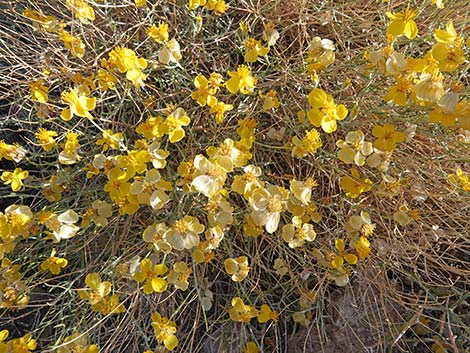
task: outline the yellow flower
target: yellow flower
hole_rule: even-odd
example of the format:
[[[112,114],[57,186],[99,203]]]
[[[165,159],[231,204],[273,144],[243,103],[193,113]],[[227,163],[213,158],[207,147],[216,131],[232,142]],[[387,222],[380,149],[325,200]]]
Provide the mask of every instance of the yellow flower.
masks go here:
[[[406,106],[407,102],[407,93],[411,87],[411,82],[409,78],[405,76],[401,75],[396,78],[396,84],[389,89],[387,93],[384,97],[384,101],[392,101],[396,104],[402,106]]]
[[[343,266],[344,262],[345,261],[350,264],[355,265],[353,264],[357,264],[358,260],[357,256],[353,254],[345,252],[345,244],[344,240],[340,239],[335,239],[335,248],[338,250],[339,254],[335,254],[331,256],[334,258],[330,261],[330,267],[334,269],[339,269]]]
[[[75,352],[86,353],[98,353],[98,347],[95,345],[90,345],[88,340],[88,336],[86,333],[82,334],[76,332],[71,335],[67,336],[61,344],[59,348],[54,352],[59,353],[71,353]]]
[[[152,323],[151,324],[154,330],[154,333],[159,344],[163,343],[166,349],[170,350],[170,351],[175,349],[179,342],[175,334],[177,332],[176,323],[170,320],[166,317],[161,316],[158,312],[154,312],[151,316]]]
[[[158,128],[159,133],[164,134],[168,134],[170,143],[175,143],[183,139],[185,135],[185,132],[182,126],[186,126],[190,124],[190,119],[185,111],[181,108],[176,108],[171,114],[167,116],[165,120]]]
[[[244,174],[235,176],[231,186],[232,191],[244,196],[247,201],[253,191],[258,188],[264,186],[263,182],[258,179],[262,172],[261,168],[253,165],[248,165],[243,168]]]
[[[188,0],[188,6],[190,10],[194,10],[201,6],[204,6],[206,4],[207,0]]]
[[[237,258],[229,258],[224,261],[224,265],[226,272],[230,275],[232,280],[236,282],[239,282],[246,278],[250,269],[248,265],[248,258],[245,256],[241,256]]]
[[[210,113],[215,113],[215,121],[220,124],[223,122],[225,112],[229,111],[233,109],[233,105],[224,103],[225,102],[218,101],[215,105],[210,108]]]
[[[159,61],[167,66],[170,62],[175,63],[176,63],[180,61],[182,57],[180,50],[181,50],[180,45],[177,40],[174,38],[167,42],[166,42],[164,46],[160,51],[158,55]]]
[[[96,104],[96,98],[90,98],[86,96],[85,92],[81,92],[76,89],[69,89],[71,90],[62,92],[61,97],[62,102],[68,104],[69,108],[63,110],[61,114],[61,118],[66,121],[68,121],[75,115],[82,117],[86,117],[90,119],[93,119],[92,115],[88,112],[95,108]]]
[[[232,307],[229,311],[230,319],[235,322],[247,323],[253,318],[258,316],[258,310],[252,306],[244,304],[242,299],[239,297],[234,297],[231,302]]]
[[[37,345],[36,340],[31,337],[33,336],[29,333],[19,338],[13,339],[9,341],[4,345],[4,350],[0,352],[11,353],[9,352],[16,353],[28,353],[36,349]],[[0,349],[2,349],[2,343],[0,343]]]
[[[292,139],[292,156],[299,158],[303,158],[308,154],[315,155],[316,151],[322,146],[322,142],[320,134],[317,129],[313,128],[311,130],[307,131],[305,136],[300,140],[296,135]]]
[[[451,44],[436,43],[432,49],[432,55],[439,63],[439,70],[443,72],[451,72],[455,71],[458,67],[466,61],[465,54],[464,50]]]
[[[228,71],[230,78],[226,83],[226,87],[231,93],[235,93],[239,91],[243,94],[251,93],[254,89],[256,84],[256,78],[252,77],[250,69],[244,65],[239,65],[236,71]]]
[[[87,275],[85,279],[85,284],[89,287],[86,289],[79,289],[78,293],[81,299],[88,301],[90,305],[94,305],[98,303],[111,292],[111,282],[107,281],[102,282],[99,274],[95,272],[96,273],[91,273]]]
[[[192,92],[191,95],[192,98],[197,101],[200,106],[205,106],[206,104],[210,107],[215,107],[217,100],[214,95],[219,87],[214,87],[210,85],[210,81],[203,75],[198,75],[194,80],[194,85],[197,90]]]
[[[359,257],[359,258],[364,259],[369,255],[371,251],[370,247],[370,243],[368,239],[364,236],[360,236],[359,239],[354,242],[354,245]]]
[[[134,0],[136,7],[145,7],[147,3],[147,0]]]
[[[137,57],[136,53],[132,50],[128,48],[118,46],[109,53],[109,64],[103,65],[106,67],[111,66],[112,68],[113,65],[118,68],[119,72],[126,73],[126,78],[133,83],[136,88],[144,86],[144,82],[147,77],[141,70],[147,68],[147,61],[141,57]]]
[[[218,16],[224,15],[228,7],[225,2],[224,0],[207,0],[207,2],[205,5],[206,8],[210,10],[213,10],[215,15]]]
[[[55,257],[56,251],[56,249],[52,249],[50,257],[43,261],[40,266],[41,270],[46,271],[44,270],[49,270],[52,274],[56,275],[60,273],[61,269],[66,267],[68,263],[67,259]]]
[[[3,184],[7,185],[11,184],[11,188],[14,192],[18,191],[22,188],[23,184],[22,180],[26,179],[29,175],[29,171],[24,171],[20,168],[15,168],[13,172],[6,171],[2,173],[0,178],[5,183]]]
[[[89,224],[90,220],[94,222],[96,226],[100,227],[104,227],[108,224],[108,220],[113,214],[112,205],[104,201],[98,200],[94,200],[91,208],[87,210],[83,216],[82,223],[82,227],[83,227]]]
[[[51,150],[55,147],[57,143],[54,139],[54,137],[58,136],[58,133],[55,131],[48,130],[44,128],[39,128],[35,134],[35,136],[38,141],[41,145],[42,148],[47,152]]]
[[[136,271],[133,277],[138,283],[145,282],[143,287],[144,293],[148,294],[152,294],[153,292],[160,293],[164,292],[168,288],[168,284],[166,280],[161,276],[165,274],[168,270],[167,266],[163,264],[158,264],[153,266],[151,259],[143,259],[140,264],[140,271]]]
[[[269,48],[268,47],[264,47],[260,41],[253,38],[254,37],[250,37],[248,38],[247,38],[244,44],[245,48],[245,57],[244,55],[245,62],[250,63],[255,62],[257,61],[259,56],[265,56],[269,52]]]
[[[360,194],[366,192],[370,190],[373,183],[369,178],[362,179],[357,169],[352,167],[351,172],[352,177],[350,176],[342,176],[340,180],[341,188],[346,192],[346,196],[353,198],[356,198],[360,196]]]
[[[315,88],[309,93],[308,100],[309,104],[312,108],[308,112],[308,118],[311,124],[316,127],[320,127],[327,133],[331,133],[337,130],[337,120],[344,120],[349,112],[343,104],[337,105],[334,101],[333,97],[321,89]]]
[[[386,14],[388,18],[392,20],[387,29],[387,35],[394,36],[398,36],[405,35],[408,39],[412,39],[416,37],[418,33],[418,29],[416,24],[414,20],[413,20],[416,16],[416,12],[412,10],[406,9],[404,13],[395,13],[387,12]]]
[[[159,22],[158,28],[155,24],[150,25],[152,26],[147,29],[147,35],[154,39],[157,43],[161,44],[165,43],[169,40],[168,25],[167,23],[163,22]]]
[[[264,304],[260,307],[260,311],[257,318],[259,323],[264,323],[270,320],[277,322],[278,320],[278,314],[277,312],[272,310],[268,305]]]
[[[384,126],[376,125],[373,129],[372,134],[377,138],[374,142],[374,147],[378,148],[379,150],[386,151],[390,152],[395,150],[396,144],[405,141],[405,133],[395,131],[395,127],[390,124],[384,124]]]
[[[86,0],[66,0],[66,5],[69,10],[84,24],[87,24],[91,22],[89,21],[94,21],[95,17],[95,15],[94,11],[92,7],[88,5]]]
[[[457,168],[455,173],[449,174],[447,177],[448,181],[454,188],[457,187],[462,188],[465,192],[470,192],[470,179],[468,175],[460,168]]]
[[[43,81],[44,80],[40,79],[31,83],[30,84],[30,89],[33,102],[34,101],[36,101],[42,103],[47,103],[48,99],[48,87],[44,85],[43,86]]]
[[[76,57],[81,58],[84,56],[85,52],[85,46],[81,40],[80,38],[74,36],[70,33],[64,30],[60,30],[62,31],[59,31],[59,36],[60,38],[63,42],[66,48],[70,50],[71,54]]]

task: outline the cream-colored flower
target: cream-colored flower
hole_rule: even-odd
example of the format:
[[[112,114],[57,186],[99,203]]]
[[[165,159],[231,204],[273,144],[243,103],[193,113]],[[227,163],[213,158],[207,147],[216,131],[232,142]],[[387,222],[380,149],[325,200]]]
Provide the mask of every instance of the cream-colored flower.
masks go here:
[[[281,211],[282,212],[286,210],[287,202],[290,193],[284,188],[276,186],[270,186],[267,188],[259,188],[255,190],[249,199],[249,203],[253,210],[252,215],[253,219],[257,225],[265,226],[267,232],[272,234],[276,231],[279,225]]]

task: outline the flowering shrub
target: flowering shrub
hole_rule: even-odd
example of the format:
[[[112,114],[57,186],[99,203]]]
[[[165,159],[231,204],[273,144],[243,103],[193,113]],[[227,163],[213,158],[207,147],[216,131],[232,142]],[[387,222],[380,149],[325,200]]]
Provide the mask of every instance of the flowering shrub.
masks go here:
[[[300,325],[315,333],[327,331],[323,313],[333,292],[352,293],[363,283],[381,298],[364,314],[370,327],[382,327],[377,344],[401,345],[410,351],[418,351],[410,335],[428,335],[429,350],[447,351],[446,339],[453,351],[462,351],[469,343],[460,296],[468,289],[470,236],[468,232],[470,113],[468,82],[470,36],[463,17],[454,11],[460,5],[427,0],[410,5],[357,1],[358,13],[333,1],[326,1],[326,12],[313,2],[249,1],[200,0],[178,1],[144,0],[55,0],[48,2],[0,0],[10,24],[0,27],[7,46],[1,46],[4,100],[10,105],[0,137],[0,176],[2,193],[0,219],[0,352],[115,352],[211,351],[260,352],[296,351],[287,337]],[[408,327],[391,338],[397,318],[390,312],[394,307]],[[368,13],[369,29],[361,28],[360,12]],[[441,319],[445,316],[450,332],[443,333]],[[429,331],[411,329],[419,323]],[[44,291],[47,301],[35,298]],[[21,37],[11,35],[13,26]],[[430,331],[443,337],[430,338]],[[13,332],[19,326],[27,332]]]

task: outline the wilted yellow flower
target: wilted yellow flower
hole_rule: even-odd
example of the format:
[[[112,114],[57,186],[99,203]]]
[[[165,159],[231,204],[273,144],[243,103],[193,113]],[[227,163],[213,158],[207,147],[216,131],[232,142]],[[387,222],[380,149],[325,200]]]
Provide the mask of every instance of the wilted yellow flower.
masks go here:
[[[49,216],[45,221],[45,225],[51,232],[49,236],[55,244],[56,243],[63,239],[67,239],[71,238],[76,235],[80,228],[74,224],[79,220],[78,214],[72,210],[67,210],[58,216],[54,213]]]
[[[35,134],[35,136],[38,141],[41,145],[42,148],[47,152],[51,150],[55,147],[57,143],[54,139],[54,137],[58,136],[58,133],[55,131],[48,130],[44,128],[39,128]]]
[[[102,132],[102,138],[96,141],[96,145],[100,145],[104,146],[102,148],[103,152],[107,151],[109,147],[113,149],[119,149],[123,143],[124,139],[124,137],[122,133],[121,132],[113,133],[112,129],[108,129]]]
[[[40,29],[52,33],[57,31],[59,27],[59,22],[55,16],[45,15],[41,12],[30,8],[26,8],[23,12],[23,16],[30,18],[33,22],[34,26],[36,30]]]
[[[324,71],[328,67],[334,63],[335,57],[335,48],[334,44],[331,40],[327,39],[322,39],[319,37],[314,37],[309,45],[308,49],[307,58],[307,72],[314,76],[319,72]]]
[[[280,36],[278,31],[275,29],[275,25],[271,22],[267,22],[269,23],[264,23],[263,26],[264,30],[263,31],[262,38],[266,43],[268,47],[273,46],[275,45]]]
[[[275,109],[279,108],[280,104],[278,99],[277,96],[277,92],[274,90],[270,90],[270,91],[265,94],[267,95],[264,95],[260,93],[260,98],[264,98],[263,105],[263,110],[267,111],[268,110],[275,108]]]
[[[186,215],[181,219],[175,222],[173,226],[170,228],[166,234],[166,239],[170,245],[171,244],[174,249],[178,250],[191,249],[195,247],[199,244],[200,240],[199,234],[203,232],[205,228],[203,224],[199,223],[198,219],[194,217]]]
[[[307,242],[311,242],[315,240],[316,236],[315,230],[314,230],[312,225],[307,223],[303,224],[303,223],[300,217],[294,216],[291,223],[283,226],[281,235],[283,240],[287,242],[290,248],[295,248],[303,246]]]
[[[253,318],[258,316],[258,310],[252,306],[244,304],[242,299],[239,297],[234,297],[231,302],[232,307],[229,311],[230,319],[235,322],[247,323]]]
[[[192,271],[185,262],[179,261],[174,264],[172,270],[168,274],[167,279],[168,283],[173,284],[176,288],[181,290],[186,291],[189,285],[188,279],[192,272]]]
[[[85,24],[89,23],[95,19],[95,14],[93,8],[89,6],[86,0],[66,0],[66,5],[69,10],[76,16],[77,16],[80,21],[81,22]]]
[[[264,304],[261,307],[257,318],[259,323],[264,323],[270,320],[277,322],[278,320],[278,314],[277,312],[272,310],[268,305]]]
[[[81,333],[76,332],[71,335],[67,336],[61,344],[59,348],[54,352],[59,353],[73,353],[77,352],[84,353],[98,353],[98,346],[89,344],[88,335],[85,333],[81,334]]]
[[[34,101],[36,101],[42,103],[47,103],[48,99],[48,87],[43,84],[44,81],[41,79],[37,80],[30,83],[30,89],[33,102]]]
[[[78,154],[78,150],[80,146],[78,139],[78,133],[71,131],[67,133],[65,143],[61,144],[63,151],[60,152],[58,160],[62,164],[70,165],[75,163],[80,160],[80,156]]]
[[[167,65],[171,62],[172,63],[176,63],[180,61],[182,57],[180,50],[180,45],[177,40],[174,38],[169,41],[165,43],[163,48],[160,51],[158,55],[159,61],[164,64]]]
[[[347,134],[345,140],[337,140],[336,145],[341,149],[338,152],[338,158],[346,164],[350,164],[354,163],[359,166],[365,165],[366,157],[373,153],[373,147],[371,142],[364,142],[364,133],[360,130],[355,130],[357,131],[352,131]]]
[[[63,42],[65,47],[70,50],[71,54],[76,57],[81,58],[84,56],[85,52],[85,46],[81,39],[72,35],[72,34],[64,30],[60,30],[62,31],[59,31],[59,36],[60,38]]]
[[[237,258],[229,258],[224,261],[224,265],[226,272],[230,275],[232,280],[236,282],[242,281],[247,276],[250,269],[248,265],[248,258],[245,256],[241,256]]]

